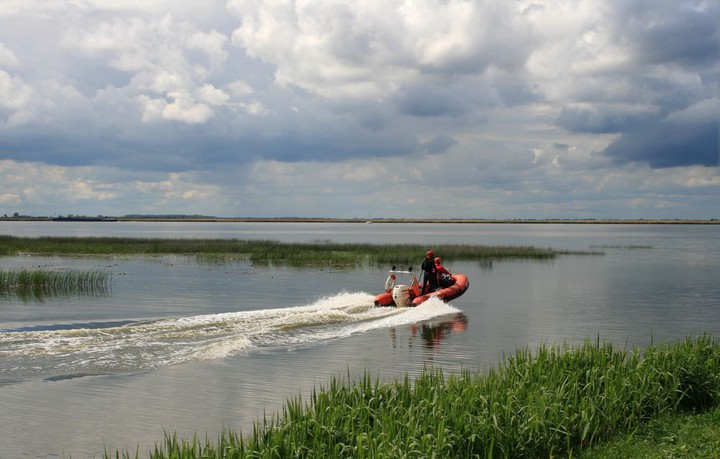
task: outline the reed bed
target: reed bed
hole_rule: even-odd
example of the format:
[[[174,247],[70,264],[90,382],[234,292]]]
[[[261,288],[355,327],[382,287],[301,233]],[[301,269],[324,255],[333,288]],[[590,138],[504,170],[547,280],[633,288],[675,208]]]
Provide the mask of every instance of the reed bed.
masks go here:
[[[58,271],[42,269],[18,269],[14,270],[0,270],[0,295],[6,296],[15,295],[27,300],[34,299],[40,299],[50,296],[54,296],[74,294],[102,294],[107,292],[111,281],[111,274],[106,271],[99,270],[81,271]]]
[[[258,423],[247,438],[232,432],[223,433],[216,442],[167,436],[164,444],[149,452],[150,458],[265,458],[298,457],[328,458],[399,457],[502,457],[507,458],[566,457],[599,444],[619,434],[633,431],[652,419],[684,413],[702,412],[718,407],[720,399],[720,342],[707,335],[629,353],[597,340],[574,346],[541,346],[537,351],[521,350],[508,357],[496,368],[482,374],[465,371],[458,375],[445,376],[441,371],[428,369],[413,382],[407,377],[392,383],[381,383],[366,374],[358,381],[348,382],[334,378],[328,387],[313,391],[310,402],[305,402],[299,397],[288,401],[282,413]],[[129,454],[116,452],[115,457],[130,458]]]
[[[420,264],[426,251],[430,248],[447,261],[477,261],[482,262],[513,259],[550,260],[562,255],[597,255],[603,252],[587,251],[571,251],[525,246],[494,246],[459,244],[442,244],[431,247],[415,244],[382,244],[336,243],[321,241],[306,243],[285,243],[267,240],[130,238],[100,237],[46,237],[32,238],[9,236],[0,236],[0,255],[10,256],[21,254],[69,256],[86,255],[166,255],[170,254],[195,256],[204,261],[223,261],[246,259],[257,265],[312,266],[356,267],[368,264],[379,266]]]

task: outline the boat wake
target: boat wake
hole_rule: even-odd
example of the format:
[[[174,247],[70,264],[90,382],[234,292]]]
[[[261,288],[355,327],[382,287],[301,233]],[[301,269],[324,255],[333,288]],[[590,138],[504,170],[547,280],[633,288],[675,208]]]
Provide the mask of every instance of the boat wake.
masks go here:
[[[169,318],[147,321],[57,325],[36,328],[7,330],[0,332],[0,380],[8,381],[40,376],[52,381],[90,375],[116,374],[145,372],[160,367],[220,358],[258,348],[281,347],[304,345],[319,341],[344,337],[373,330],[409,324],[456,312],[456,308],[434,299],[417,308],[373,308],[373,296],[366,293],[341,293],[304,306]]]

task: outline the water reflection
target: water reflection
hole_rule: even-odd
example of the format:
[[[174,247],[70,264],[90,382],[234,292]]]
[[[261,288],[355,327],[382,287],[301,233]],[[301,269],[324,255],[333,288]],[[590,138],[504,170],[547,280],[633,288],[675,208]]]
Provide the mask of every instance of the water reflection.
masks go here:
[[[409,326],[410,332],[410,343],[419,340],[424,348],[429,349],[438,347],[445,338],[453,333],[462,333],[466,331],[468,323],[468,318],[464,313],[460,312],[453,315],[450,319],[439,322],[430,322],[414,323]],[[393,348],[397,348],[397,329],[394,327],[389,330],[391,341]]]
[[[434,324],[430,323],[418,324],[411,325],[413,340],[417,337],[419,330],[419,335],[422,340],[423,346],[429,349],[439,346],[442,340],[452,333],[462,333],[467,329],[468,319],[466,315],[462,313],[458,313],[453,319],[439,323]]]
[[[99,298],[108,296],[112,288],[108,285],[96,285],[86,286],[81,289],[74,286],[60,285],[51,285],[44,284],[40,285],[28,285],[12,286],[8,288],[0,288],[0,299],[9,300],[20,299],[24,304],[33,303],[43,303],[47,300],[57,298],[68,299],[72,297],[94,297]]]

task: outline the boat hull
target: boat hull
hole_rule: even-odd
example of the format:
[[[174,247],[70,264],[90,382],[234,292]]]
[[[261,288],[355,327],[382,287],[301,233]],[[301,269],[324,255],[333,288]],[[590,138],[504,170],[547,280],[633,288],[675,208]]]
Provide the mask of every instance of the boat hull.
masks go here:
[[[439,289],[433,292],[415,297],[412,300],[411,306],[417,306],[423,303],[432,297],[436,297],[444,302],[448,302],[461,296],[469,287],[469,281],[466,275],[462,274],[452,274],[451,276],[455,282],[451,286]],[[392,293],[387,291],[376,296],[374,303],[377,306],[396,306]]]

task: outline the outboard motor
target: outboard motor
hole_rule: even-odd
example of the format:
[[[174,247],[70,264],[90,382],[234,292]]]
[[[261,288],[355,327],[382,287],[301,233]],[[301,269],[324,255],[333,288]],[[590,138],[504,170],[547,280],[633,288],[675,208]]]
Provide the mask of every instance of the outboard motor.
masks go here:
[[[396,285],[393,289],[392,296],[395,303],[396,307],[407,307],[412,304],[411,297],[411,288],[406,285]]]

